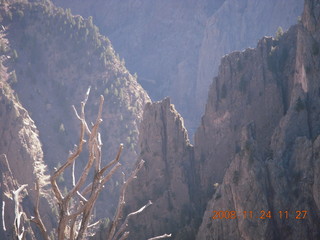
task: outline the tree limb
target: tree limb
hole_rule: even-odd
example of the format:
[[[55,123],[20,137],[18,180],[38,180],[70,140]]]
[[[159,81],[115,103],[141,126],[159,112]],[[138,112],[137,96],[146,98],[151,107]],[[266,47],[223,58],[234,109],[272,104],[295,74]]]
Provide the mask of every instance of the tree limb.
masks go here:
[[[128,180],[124,182],[122,186],[118,203],[118,205],[114,219],[112,222],[112,224],[111,228],[109,232],[108,240],[110,240],[114,239],[115,232],[121,218],[122,213],[125,203],[124,198],[125,200],[125,193],[129,183],[135,178],[136,178],[136,175],[138,172],[142,167],[144,163],[144,160],[141,160],[136,168],[132,173]]]
[[[127,215],[127,216],[124,222],[121,226],[118,231],[115,235],[113,239],[116,240],[122,233],[122,231],[123,233],[128,225],[128,222],[131,217],[140,213],[145,210],[145,209],[151,205],[152,205],[152,202],[149,200],[147,204],[142,207],[138,210]]]
[[[168,238],[172,236],[172,234],[165,234],[163,235],[151,238],[147,239],[150,240],[156,240],[161,239]]]
[[[25,185],[21,185],[17,190],[13,191],[12,192],[15,205],[15,218],[14,222],[15,232],[16,233],[19,240],[22,240],[25,235],[24,227],[23,225],[21,226],[21,221],[21,217],[23,214],[23,212],[20,212],[19,207],[20,209],[19,195],[22,190],[28,186],[27,184],[23,184]],[[20,225],[21,227],[21,229],[20,231]]]
[[[38,226],[41,232],[42,236],[45,240],[50,240],[46,229],[44,225],[40,215],[39,212],[40,193],[39,183],[38,179],[36,179],[36,203],[34,211],[35,217],[30,219],[33,222]]]

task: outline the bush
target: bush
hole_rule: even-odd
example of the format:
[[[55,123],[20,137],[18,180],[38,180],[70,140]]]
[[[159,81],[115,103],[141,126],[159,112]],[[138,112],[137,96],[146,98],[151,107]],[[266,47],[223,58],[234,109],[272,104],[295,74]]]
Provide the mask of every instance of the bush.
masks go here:
[[[9,81],[11,84],[15,84],[19,81],[17,81],[17,77],[15,71],[11,72],[9,79]]]
[[[13,58],[15,61],[18,57],[17,51],[15,50],[13,50]]]
[[[279,26],[276,33],[275,39],[278,40],[280,39],[283,34],[283,30],[281,26]]]
[[[61,123],[59,127],[59,132],[64,133],[65,132],[65,128],[63,123]]]

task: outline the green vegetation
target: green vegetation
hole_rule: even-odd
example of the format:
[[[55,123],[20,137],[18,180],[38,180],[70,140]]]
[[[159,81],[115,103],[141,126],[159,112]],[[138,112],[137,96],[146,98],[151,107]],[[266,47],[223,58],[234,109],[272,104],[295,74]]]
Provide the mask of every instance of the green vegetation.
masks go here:
[[[64,183],[65,179],[64,178],[64,174],[63,173],[57,178],[57,182],[60,183]],[[59,169],[62,165],[60,161],[57,165],[56,169]]]
[[[16,73],[17,72],[13,71],[10,73],[9,80],[10,84],[16,84],[18,82],[17,78]]]
[[[73,16],[70,9],[65,10],[54,7],[50,1],[20,1],[12,0],[10,9],[8,8],[1,24],[5,27],[8,32],[7,38],[10,44],[6,44],[6,39],[0,41],[0,53],[11,57],[10,63],[16,71],[9,75],[9,82],[16,85],[18,90],[26,82],[31,85],[32,91],[28,90],[24,92],[26,100],[38,102],[48,109],[52,106],[52,110],[58,107],[57,118],[50,117],[50,131],[54,131],[54,138],[58,139],[59,147],[67,152],[69,143],[68,135],[71,131],[65,132],[65,126],[70,124],[62,123],[60,114],[67,116],[72,112],[70,99],[77,98],[76,94],[81,93],[83,86],[91,85],[95,95],[104,95],[106,106],[104,113],[107,117],[107,125],[103,126],[102,139],[107,142],[111,139],[126,143],[126,148],[134,152],[137,142],[137,134],[133,131],[137,129],[135,122],[135,115],[141,108],[140,93],[136,94],[134,88],[130,89],[130,82],[134,80],[135,76],[131,76],[117,57],[108,38],[100,35],[99,30],[93,23],[92,16],[86,19],[80,16]],[[33,109],[35,118],[39,117],[38,110]],[[54,167],[57,163],[51,163],[50,167]],[[88,105],[96,104],[89,100]],[[49,90],[46,97],[45,87]],[[52,116],[53,110],[47,115]],[[105,153],[108,154],[109,148]]]
[[[272,47],[267,60],[268,67],[271,72],[276,73],[281,73],[283,70],[287,61],[289,54],[288,48],[276,46],[278,47]]]
[[[275,39],[278,40],[282,37],[283,33],[283,30],[281,26],[279,26],[276,33]]]
[[[18,59],[18,55],[16,50],[13,50],[13,58],[14,60]]]
[[[117,89],[115,87],[114,92],[114,96],[118,97],[118,93],[119,94]]]
[[[59,132],[64,133],[65,132],[65,128],[63,123],[61,123],[59,127]]]

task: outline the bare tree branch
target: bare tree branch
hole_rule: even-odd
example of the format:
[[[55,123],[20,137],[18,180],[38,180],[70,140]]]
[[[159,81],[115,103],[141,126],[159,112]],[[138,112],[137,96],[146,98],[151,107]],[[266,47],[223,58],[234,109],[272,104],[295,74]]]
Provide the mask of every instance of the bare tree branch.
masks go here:
[[[96,120],[94,124],[88,126],[85,115],[85,108],[90,92],[90,86],[86,93],[84,101],[81,102],[80,115],[74,106],[72,106],[74,112],[80,123],[80,133],[78,146],[70,153],[65,163],[54,172],[50,179],[53,193],[56,198],[59,211],[59,219],[57,232],[58,240],[81,240],[89,236],[88,228],[95,228],[101,221],[90,224],[92,217],[92,211],[96,201],[105,184],[114,174],[121,165],[119,162],[123,148],[123,144],[120,145],[115,159],[105,166],[101,168],[101,151],[102,143],[99,128],[102,121],[102,114],[104,99],[101,95],[100,100],[99,108]],[[125,203],[125,196],[126,190],[131,181],[136,178],[137,174],[144,164],[142,159],[127,180],[123,179],[123,184],[120,190],[119,200],[115,215],[109,230],[108,240],[127,239],[130,233],[125,230],[131,217],[140,213],[152,204],[150,201],[138,210],[127,215],[120,227],[118,227],[121,220]],[[27,218],[20,205],[19,193],[28,185],[22,185],[16,190],[12,192],[15,204],[15,217],[14,224],[16,237],[20,240],[25,238],[26,232],[24,227],[25,223],[29,224],[29,221],[25,222]],[[48,232],[42,220],[39,212],[40,192],[39,179],[36,179],[36,184],[35,188],[36,194],[36,200],[34,212],[35,216],[30,219],[39,228],[44,239],[49,240]],[[71,167],[72,188],[63,195],[61,190],[57,183],[58,177],[62,175],[68,167]],[[76,182],[75,169],[76,160],[82,152],[85,144],[88,148],[89,155],[86,164],[77,181]],[[93,172],[93,179],[90,184],[83,188],[89,174],[89,172]],[[152,239],[152,240],[172,236],[166,234]],[[5,231],[5,223],[3,218],[3,225]],[[4,203],[2,211],[4,217]],[[1,158],[0,163],[5,160]],[[17,184],[13,189],[18,187]]]
[[[2,220],[3,230],[6,231],[5,215],[5,201],[2,201]]]
[[[129,234],[128,230],[127,232],[124,233],[119,240],[124,240],[128,238]]]
[[[127,215],[127,216],[124,222],[121,226],[118,231],[115,235],[113,239],[118,239],[118,238],[125,230],[128,225],[128,222],[131,217],[140,213],[145,210],[145,209],[151,205],[152,205],[152,202],[149,200],[147,204],[142,207],[138,210]]]
[[[45,240],[49,240],[49,237],[46,228],[43,223],[43,222],[39,213],[39,208],[40,196],[40,192],[39,181],[40,180],[36,179],[36,188],[35,186],[36,194],[36,202],[34,211],[35,217],[30,219],[33,222],[38,226],[41,232],[42,236]]]
[[[55,172],[51,178],[52,188],[58,202],[59,210],[58,240],[64,239],[66,234],[65,232],[68,228],[69,234],[69,239],[83,239],[87,228],[88,228],[92,210],[98,196],[104,185],[121,165],[119,161],[123,146],[121,143],[116,158],[111,162],[101,169],[101,148],[102,144],[99,132],[99,127],[102,121],[102,113],[104,100],[103,96],[100,96],[100,101],[99,108],[96,120],[91,129],[89,128],[85,118],[85,107],[90,91],[90,87],[86,93],[85,100],[81,104],[81,111],[79,115],[74,105],[73,108],[76,116],[80,122],[80,135],[79,144],[76,148],[70,155],[65,163]],[[63,197],[60,189],[57,184],[57,178],[72,164],[72,189]],[[77,182],[74,172],[75,170],[75,161],[82,152],[84,143],[87,143],[89,154],[87,162]],[[95,171],[92,183],[87,186],[84,190],[80,191],[87,178],[89,173],[94,165]],[[104,172],[113,165],[111,170],[104,176]],[[84,138],[85,134],[87,135],[88,139],[86,142]],[[89,194],[87,199],[85,196]],[[74,201],[77,201],[77,205]]]
[[[151,238],[147,239],[150,240],[156,240],[161,239],[168,238],[172,236],[172,234],[165,234],[163,235]]]
[[[144,163],[144,160],[141,160],[136,168],[132,173],[128,180],[124,182],[122,186],[118,203],[118,205],[114,219],[112,222],[112,226],[111,226],[108,238],[108,240],[110,240],[114,239],[115,234],[116,230],[117,227],[121,218],[122,212],[123,212],[123,208],[125,204],[125,193],[129,183],[135,178],[136,178],[136,175],[138,172],[142,167]],[[120,234],[116,234],[117,236]],[[123,231],[122,228],[121,231]]]
[[[16,233],[19,240],[22,240],[25,235],[25,230],[23,224],[21,224],[22,219],[21,218],[23,214],[23,212],[20,212],[20,201],[19,196],[21,191],[25,189],[28,185],[26,184],[22,185],[16,190],[12,192],[15,205],[15,218],[14,222],[15,232]]]

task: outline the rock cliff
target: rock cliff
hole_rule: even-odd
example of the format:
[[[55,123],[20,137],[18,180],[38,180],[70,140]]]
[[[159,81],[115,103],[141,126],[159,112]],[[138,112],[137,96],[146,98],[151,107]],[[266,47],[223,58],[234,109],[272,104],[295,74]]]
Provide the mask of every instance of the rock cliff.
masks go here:
[[[212,183],[221,182],[225,171],[236,153],[240,150],[241,140],[241,127],[252,121],[255,123],[257,135],[259,136],[258,140],[259,151],[265,153],[269,152],[270,139],[274,128],[278,125],[281,118],[287,110],[293,83],[288,79],[292,79],[292,70],[289,66],[295,65],[296,49],[296,29],[292,28],[287,34],[283,36],[281,42],[267,37],[259,41],[256,49],[248,49],[242,52],[235,52],[223,58],[219,70],[219,74],[214,80],[210,88],[205,113],[202,118],[202,122],[195,135],[195,157],[201,181],[201,187],[210,194],[213,192]]]
[[[128,196],[126,201],[129,205],[127,212],[135,211],[145,204],[150,200],[154,203],[151,206],[129,223],[130,239],[143,239],[167,233],[171,233],[179,239],[193,239],[195,232],[194,228],[196,212],[195,207],[192,203],[197,197],[196,183],[194,172],[192,171],[194,163],[193,154],[193,149],[189,142],[187,134],[181,117],[174,108],[169,99],[167,98],[162,101],[146,105],[140,129],[140,135],[139,142],[141,150],[139,158],[145,160],[145,164],[138,174],[136,179],[128,190]]]
[[[320,2],[316,0],[307,0],[301,22],[278,39],[263,39],[252,52],[256,53],[260,51],[262,45],[267,46],[267,42],[271,43],[269,50],[262,60],[246,61],[251,67],[246,68],[246,72],[256,67],[267,69],[266,75],[277,81],[272,95],[268,96],[277,102],[260,104],[261,109],[255,109],[257,115],[250,115],[246,111],[237,114],[241,128],[238,137],[227,135],[227,142],[239,139],[241,143],[237,151],[230,151],[228,158],[231,162],[227,168],[221,184],[208,204],[202,223],[197,235],[197,239],[317,239],[320,235],[318,226],[320,222],[319,213],[319,132],[320,128],[319,119],[319,59],[319,39]],[[233,77],[226,78],[222,69],[227,65],[223,62],[234,54],[231,54],[222,61],[219,74],[211,88],[211,96],[216,96],[208,100],[207,109],[204,119],[213,115],[208,115],[210,108],[216,113],[220,106],[218,93],[221,86]],[[246,109],[251,109],[259,100],[259,96],[254,97],[250,104],[245,101],[250,95],[250,90],[259,94],[262,88],[249,86],[257,79],[249,76],[246,88],[245,99],[237,99],[243,104],[248,104]],[[212,173],[220,172],[213,169],[219,165],[210,163],[220,162],[215,156],[222,156],[215,150],[206,166],[212,166]],[[263,126],[257,117],[265,114],[263,122],[269,126]],[[226,216],[215,215],[214,211],[225,211]],[[266,78],[260,77],[257,82],[265,82]],[[230,211],[235,211],[236,217],[230,215]],[[228,111],[238,104],[229,105]],[[233,83],[241,84],[241,78]],[[271,107],[266,113],[265,106]],[[267,92],[262,92],[261,99]],[[231,116],[237,111],[232,110]],[[231,72],[237,71],[231,67]],[[244,56],[246,51],[239,55]],[[241,60],[236,63],[242,64]]]
[[[77,122],[67,105],[79,103],[89,84],[95,93],[88,103],[88,117],[92,116],[97,104],[97,95],[105,94],[107,105],[104,117],[107,123],[102,128],[106,159],[112,157],[117,144],[123,140],[133,150],[124,154],[128,162],[135,157],[138,127],[145,106],[139,140],[140,153],[138,159],[145,159],[145,165],[128,190],[126,213],[137,210],[150,199],[153,204],[129,223],[131,239],[142,239],[171,232],[174,239],[314,239],[320,238],[319,226],[320,190],[319,184],[320,110],[320,65],[320,0],[306,0],[301,22],[282,35],[275,38],[265,37],[260,40],[256,48],[230,54],[222,59],[218,74],[211,84],[204,116],[196,133],[194,147],[190,144],[182,118],[177,112],[168,98],[160,102],[148,103],[148,96],[116,55],[108,39],[102,36],[92,22],[92,18],[85,19],[53,6],[50,2],[4,1],[0,3],[0,28],[1,77],[6,79],[1,82],[0,106],[1,152],[6,154],[13,173],[20,183],[33,183],[35,173],[44,175],[41,146],[37,134],[38,128],[45,156],[52,168],[60,161],[64,161],[77,135]],[[253,4],[242,2],[222,1],[211,9],[229,9],[232,2],[240,12]],[[113,205],[100,200],[96,214],[109,217]],[[187,61],[179,65],[183,77],[188,66]],[[36,123],[31,120],[26,111],[19,103],[18,96]],[[235,14],[236,23],[241,21],[242,14]],[[218,18],[213,18],[211,24],[219,23]],[[16,90],[15,97],[8,83]],[[200,13],[200,24],[204,23]],[[30,160],[27,165],[19,165]],[[191,114],[193,107],[188,105]],[[145,11],[149,13],[150,5]],[[176,86],[181,86],[182,80]]]
[[[226,0],[223,4],[207,21],[205,31],[200,50],[195,88],[195,92],[196,110],[201,111],[205,106],[208,89],[211,83],[211,79],[218,74],[220,61],[223,56],[233,51],[240,50],[250,47],[254,47],[259,39],[263,36],[271,36],[275,34],[279,26],[285,30],[289,28],[292,24],[296,23],[299,15],[301,14],[303,6],[303,1],[297,1],[293,0],[287,1],[279,1],[275,0],[269,1],[258,1],[246,0],[242,1],[230,0]],[[198,116],[201,116],[202,112],[198,112]]]
[[[254,47],[256,43],[262,36],[274,34],[279,26],[286,29],[297,21],[297,17],[302,13],[303,1],[299,0],[271,0],[267,1],[247,0],[189,0],[181,2],[177,1],[151,1],[133,0],[128,1],[104,0],[87,1],[75,0],[71,1],[53,0],[54,3],[65,8],[70,8],[73,12],[87,17],[91,15],[101,31],[109,36],[117,52],[124,58],[129,69],[138,73],[138,80],[147,91],[153,100],[158,100],[167,96],[171,98],[177,109],[182,115],[191,138],[199,124],[207,97],[208,89],[213,77],[218,73],[218,67],[222,56],[236,50],[241,50],[248,47]]]
[[[177,135],[177,130],[166,131],[168,125],[163,123],[172,121],[172,117],[168,116],[160,121],[159,112],[163,112],[160,103],[151,104],[147,106],[140,132],[141,158],[146,159],[146,169],[140,173],[132,191],[128,194],[130,200],[136,204],[140,198],[131,192],[143,191],[144,201],[155,196],[156,183],[161,184],[164,193],[169,190],[183,197],[183,203],[193,210],[192,228],[188,223],[180,225],[178,229],[192,229],[187,235],[193,239],[318,239],[320,233],[318,229],[319,221],[319,133],[320,127],[319,118],[320,110],[319,88],[320,66],[319,1],[307,0],[301,21],[283,34],[278,34],[275,38],[265,37],[260,40],[255,48],[229,54],[222,59],[218,74],[210,87],[204,116],[196,133],[194,146],[189,146],[191,156],[183,156],[180,150],[174,150],[174,165],[161,175],[158,171],[165,168],[166,158],[163,149],[169,149],[173,146],[170,139]],[[171,209],[167,202],[170,197],[164,198],[158,198],[156,206],[160,205],[162,213],[160,220],[151,214],[153,205],[139,218],[139,228],[133,228],[133,232],[158,233],[173,232],[173,239],[187,239],[179,231],[174,229],[177,212],[173,209],[180,209],[182,204]],[[189,181],[186,185],[171,187],[172,182],[178,182],[181,171],[187,173]],[[185,146],[185,139],[176,140],[181,146]],[[187,168],[183,168],[180,162],[187,163],[192,159]],[[198,229],[200,223],[197,214],[202,215],[202,223]],[[165,226],[162,221],[169,221],[171,226]],[[168,174],[175,168],[176,173]],[[192,236],[196,228],[197,236]]]
[[[46,188],[49,178],[46,172],[46,166],[43,161],[43,154],[39,138],[38,131],[33,121],[14,95],[14,92],[6,81],[8,76],[2,69],[0,84],[0,119],[1,139],[0,143],[1,165],[1,210],[1,224],[0,231],[1,239],[7,239],[7,237],[12,235],[12,228],[14,221],[14,204],[11,191],[16,190],[22,184],[27,184],[28,194],[24,193],[25,196],[22,202],[22,205],[29,218],[33,215],[36,194],[34,188],[36,179],[39,179],[40,187],[42,188],[41,193],[50,200]],[[49,231],[52,229],[51,210],[47,202],[43,198],[40,207],[41,213]]]

